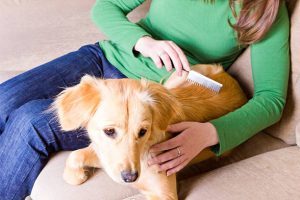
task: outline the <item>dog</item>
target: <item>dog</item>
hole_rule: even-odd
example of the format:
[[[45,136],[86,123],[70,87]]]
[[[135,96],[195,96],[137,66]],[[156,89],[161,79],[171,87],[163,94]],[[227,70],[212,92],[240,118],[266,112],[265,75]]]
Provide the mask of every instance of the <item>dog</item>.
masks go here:
[[[57,96],[52,106],[56,113],[59,122],[63,131],[71,131],[81,127],[86,129],[91,140],[91,144],[85,148],[71,152],[66,162],[63,177],[66,182],[73,185],[80,185],[88,179],[87,168],[103,168],[112,179],[119,183],[125,183],[138,189],[150,200],[177,200],[176,175],[167,176],[166,173],[158,173],[158,166],[148,166],[147,162],[149,149],[152,145],[166,140],[171,137],[166,131],[168,125],[184,121],[191,121],[206,122],[226,114],[240,107],[247,102],[247,97],[236,80],[223,70],[221,65],[203,65],[193,65],[192,69],[224,85],[218,94],[201,86],[193,84],[186,80],[187,71],[180,77],[174,72],[164,85],[144,80],[122,79],[99,79],[86,75],[81,80],[80,84],[66,89]]]

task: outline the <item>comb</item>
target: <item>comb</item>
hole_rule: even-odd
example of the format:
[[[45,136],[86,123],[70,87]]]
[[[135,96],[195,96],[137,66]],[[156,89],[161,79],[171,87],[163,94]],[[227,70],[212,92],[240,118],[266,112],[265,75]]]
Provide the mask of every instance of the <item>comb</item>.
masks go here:
[[[202,86],[211,90],[214,92],[219,93],[219,92],[223,86],[222,84],[207,77],[195,71],[191,70],[188,75],[187,80],[192,83],[198,85]]]

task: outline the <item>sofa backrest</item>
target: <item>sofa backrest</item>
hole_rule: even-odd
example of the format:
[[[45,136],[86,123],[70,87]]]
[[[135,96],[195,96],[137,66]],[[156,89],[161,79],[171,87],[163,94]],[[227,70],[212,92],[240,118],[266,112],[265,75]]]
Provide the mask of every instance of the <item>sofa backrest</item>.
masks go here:
[[[142,18],[146,15],[149,9],[151,2],[151,0],[146,0],[143,4],[139,6],[134,10],[127,15],[129,16],[127,16],[130,21],[135,22],[139,21]]]
[[[279,122],[264,131],[284,141],[289,144],[296,144],[296,136],[295,136],[297,124],[300,122],[300,5],[299,1],[295,0],[289,0],[288,5],[291,16],[291,33],[290,37],[291,53],[291,73],[288,94],[286,106],[284,110],[282,118]],[[237,78],[242,85],[246,92],[251,96],[253,93],[253,85],[251,69],[250,56],[250,52],[248,48],[237,60],[231,67],[229,70],[230,73]]]

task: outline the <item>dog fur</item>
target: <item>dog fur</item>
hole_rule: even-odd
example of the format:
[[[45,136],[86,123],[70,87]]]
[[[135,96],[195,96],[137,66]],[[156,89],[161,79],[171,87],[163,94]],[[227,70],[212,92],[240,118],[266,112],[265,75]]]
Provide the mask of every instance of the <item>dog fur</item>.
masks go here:
[[[119,183],[124,183],[121,177],[121,171],[136,171],[139,175],[138,179],[131,183],[125,183],[139,189],[148,199],[171,200],[177,199],[176,179],[175,175],[168,176],[164,173],[158,173],[157,166],[147,166],[148,150],[151,145],[164,141],[171,137],[166,132],[167,125],[183,121],[193,121],[206,122],[226,114],[240,107],[247,102],[247,98],[237,82],[218,65],[199,65],[192,66],[192,69],[223,84],[223,88],[218,94],[203,87],[186,82],[187,72],[180,78],[174,72],[164,85],[143,80],[121,79],[98,79],[85,75],[77,86],[68,88],[58,95],[53,105],[53,109],[57,111],[57,116],[63,130],[70,131],[82,127],[86,129],[91,140],[91,145],[86,148],[71,152],[67,160],[63,177],[70,184],[77,185],[85,182],[88,178],[87,168],[91,167],[104,169],[113,180]],[[142,129],[147,131],[144,136],[138,136]],[[214,155],[210,152],[209,156]]]

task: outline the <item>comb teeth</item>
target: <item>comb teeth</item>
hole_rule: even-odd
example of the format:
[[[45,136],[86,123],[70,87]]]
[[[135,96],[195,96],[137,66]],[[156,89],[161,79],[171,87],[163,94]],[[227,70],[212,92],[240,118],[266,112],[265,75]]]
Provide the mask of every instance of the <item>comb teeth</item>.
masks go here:
[[[192,83],[197,85],[202,86],[213,91],[217,93],[219,93],[219,92],[223,86],[222,84],[211,79],[195,71],[191,70],[188,75],[187,80]]]

